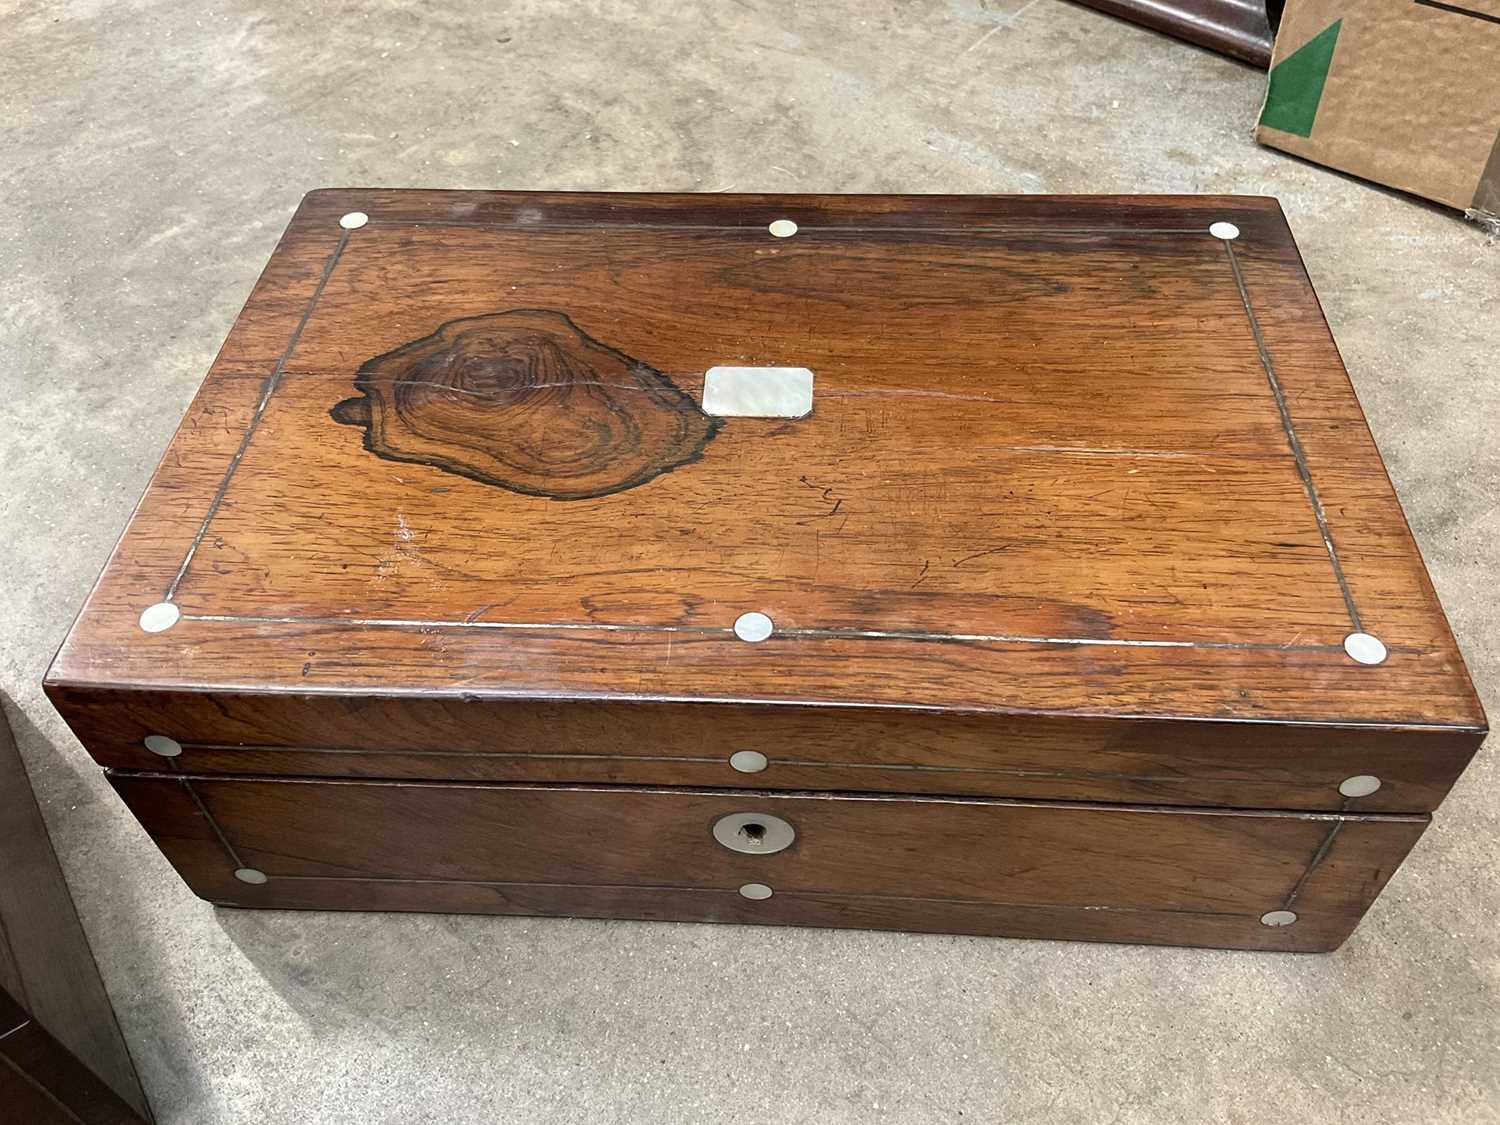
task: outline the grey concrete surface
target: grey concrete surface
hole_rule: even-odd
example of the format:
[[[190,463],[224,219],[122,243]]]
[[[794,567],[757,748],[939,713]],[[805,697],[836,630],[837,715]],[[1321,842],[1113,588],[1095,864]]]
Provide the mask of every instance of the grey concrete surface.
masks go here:
[[[163,1122],[1105,1122],[1500,1122],[1500,909],[1496,755],[1483,753],[1357,935],[1336,955],[1296,957],[901,935],[453,917],[217,912],[189,894],[116,801],[37,689],[45,667],[297,199],[312,186],[971,192],[1208,191],[1271,193],[1282,199],[1454,626],[1492,712],[1500,696],[1500,378],[1500,247],[1454,216],[1254,146],[1249,135],[1265,79],[1255,71],[1057,0],[832,0],[828,2],[274,3],[0,2],[0,482],[1,677],[43,807],[148,1091]]]

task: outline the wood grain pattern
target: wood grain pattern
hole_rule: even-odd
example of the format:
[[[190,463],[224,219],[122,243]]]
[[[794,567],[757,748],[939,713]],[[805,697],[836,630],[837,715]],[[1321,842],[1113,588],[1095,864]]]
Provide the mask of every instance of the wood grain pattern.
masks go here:
[[[196,892],[219,903],[274,907],[468,909],[498,913],[554,913],[1019,933],[1277,949],[1331,949],[1344,938],[1422,832],[1426,818],[1225,812],[989,801],[633,789],[251,780],[181,775],[111,774],[115,787]],[[773,855],[745,855],[723,848],[710,837],[714,820],[733,811],[783,817],[798,830],[794,845]],[[748,882],[768,883],[776,894],[755,905],[738,898],[737,888]],[[1284,929],[1261,925],[1262,913],[1294,908],[1300,919]],[[256,887],[233,878],[241,866],[263,870],[270,880]]]
[[[186,748],[173,765],[188,772],[491,781],[533,781],[957,794],[1248,808],[1417,812],[1435,808],[1475,751],[1477,736],[1447,729],[1397,730],[1375,727],[1330,730],[1323,726],[1059,716],[997,716],[870,708],[690,704],[133,691],[106,692],[55,690],[52,699],[98,762],[119,769],[156,771],[164,761],[143,746],[151,734],[172,737]],[[1369,796],[1347,799],[1338,792],[1340,781],[1360,773],[1379,776],[1383,786]],[[737,773],[727,760],[740,749],[762,752],[770,761],[762,773]]]
[[[1485,722],[1275,202],[1243,198],[667,197],[353,191],[312,194],[298,213],[49,677],[53,685],[890,705],[968,711],[1452,727],[1477,740]],[[799,420],[731,419],[695,462],[627,490],[557,504],[422,465],[372,464],[357,432],[330,419],[365,359],[498,307],[554,309],[695,397],[711,364],[806,365],[818,373],[813,415]],[[1376,669],[1352,664],[1339,645],[1356,624],[1383,637],[1393,656]],[[172,631],[146,636],[135,625],[140,610],[167,595],[186,615]],[[731,622],[751,608],[771,615],[779,631],[762,646],[736,642]],[[764,225],[783,216],[801,224],[794,239],[771,239]],[[336,217],[357,208],[372,217],[364,229],[341,232]],[[1222,219],[1241,228],[1232,248],[1205,231]],[[1300,438],[1300,461],[1278,410],[1279,389]]]

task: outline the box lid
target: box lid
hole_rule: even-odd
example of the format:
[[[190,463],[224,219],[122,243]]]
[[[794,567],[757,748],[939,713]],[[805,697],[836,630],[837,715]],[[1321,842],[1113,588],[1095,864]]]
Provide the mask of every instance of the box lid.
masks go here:
[[[241,314],[48,677],[56,685],[398,694],[760,701],[1012,712],[1483,727],[1482,713],[1277,204],[1262,198],[629,195],[337,190],[307,196]],[[784,368],[811,372],[811,408],[799,400],[804,377],[732,375],[704,413],[705,375],[713,368]]]

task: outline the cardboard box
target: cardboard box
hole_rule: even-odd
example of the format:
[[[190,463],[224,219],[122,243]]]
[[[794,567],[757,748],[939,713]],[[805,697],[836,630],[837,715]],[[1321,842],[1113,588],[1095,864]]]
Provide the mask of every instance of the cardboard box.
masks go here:
[[[1500,0],[1288,0],[1272,57],[1267,94],[1255,135],[1260,142],[1314,161],[1461,209],[1486,222],[1500,222]]]

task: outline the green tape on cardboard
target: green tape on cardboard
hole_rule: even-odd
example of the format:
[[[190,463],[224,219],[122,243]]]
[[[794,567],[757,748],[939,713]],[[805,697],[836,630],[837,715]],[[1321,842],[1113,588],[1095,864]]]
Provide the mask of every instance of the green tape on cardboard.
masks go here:
[[[1269,73],[1269,83],[1260,123],[1268,127],[1305,137],[1310,136],[1341,27],[1339,19],[1273,67]]]

